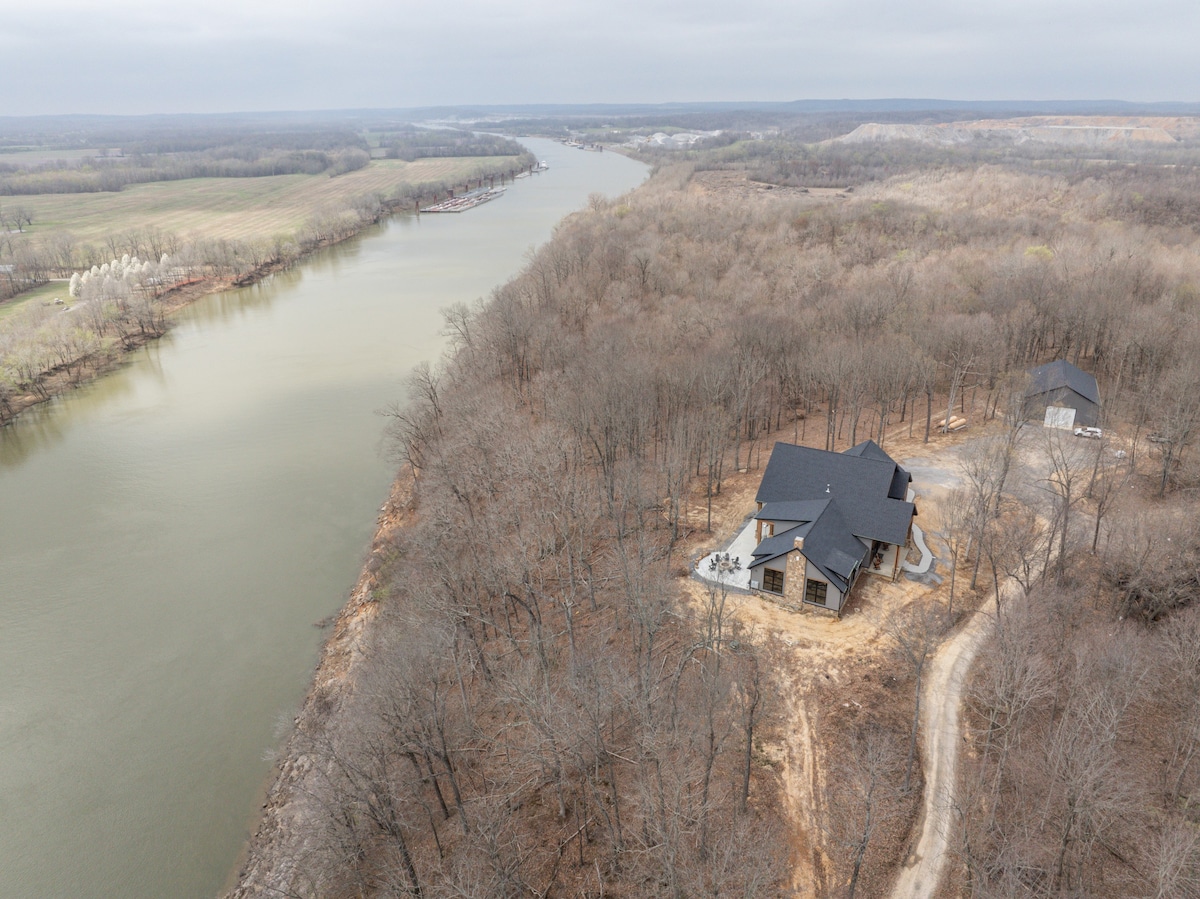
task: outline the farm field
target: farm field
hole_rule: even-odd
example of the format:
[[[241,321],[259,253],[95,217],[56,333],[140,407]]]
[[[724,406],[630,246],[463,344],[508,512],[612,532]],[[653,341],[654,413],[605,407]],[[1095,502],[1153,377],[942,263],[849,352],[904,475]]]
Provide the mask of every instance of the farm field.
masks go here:
[[[68,295],[68,282],[61,280],[54,280],[41,285],[6,302],[0,303],[0,323],[18,310],[34,304],[52,304],[55,298],[60,298],[67,302],[73,302]]]
[[[23,165],[35,165],[48,162],[65,161],[77,162],[81,160],[99,155],[103,152],[97,148],[69,149],[58,150],[38,147],[28,148],[6,148],[0,149],[0,163]]]
[[[409,162],[397,160],[373,160],[367,167],[333,178],[326,175],[285,175],[251,178],[206,178],[132,185],[119,192],[75,194],[42,194],[13,198],[9,201],[29,208],[35,216],[29,232],[42,238],[56,231],[68,231],[81,243],[101,244],[108,235],[151,227],[174,232],[180,236],[243,239],[270,237],[297,230],[314,211],[324,206],[341,207],[357,196],[377,192],[388,194],[400,185],[463,179],[478,168],[483,160],[477,157],[462,158],[432,158]],[[488,159],[489,164],[504,161],[502,157]]]

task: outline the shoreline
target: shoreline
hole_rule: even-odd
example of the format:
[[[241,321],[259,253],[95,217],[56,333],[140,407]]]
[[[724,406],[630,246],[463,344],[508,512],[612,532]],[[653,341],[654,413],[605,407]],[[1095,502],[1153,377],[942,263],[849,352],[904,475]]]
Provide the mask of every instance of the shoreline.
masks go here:
[[[207,277],[183,283],[165,291],[155,299],[161,303],[165,326],[161,334],[133,334],[124,339],[124,346],[114,355],[83,357],[67,365],[60,365],[46,371],[38,380],[40,390],[24,390],[8,397],[7,401],[0,401],[0,429],[14,423],[21,414],[81,387],[127,363],[130,354],[169,333],[176,323],[175,316],[182,309],[209,295],[249,286],[304,262],[317,252],[358,237],[368,230],[398,215],[414,215],[419,218],[424,195],[418,195],[413,199],[385,201],[374,218],[363,222],[350,232],[317,242],[290,259],[268,261],[238,277]],[[481,172],[467,177],[467,183],[478,179],[481,188],[484,181],[496,177]],[[511,172],[500,179],[514,179]],[[438,191],[433,191],[435,199],[440,195]]]
[[[305,798],[313,794],[304,785],[313,777],[320,776],[313,759],[306,752],[300,742],[312,735],[333,732],[345,698],[353,693],[355,672],[362,657],[361,645],[378,608],[372,593],[381,585],[376,574],[383,566],[391,535],[410,524],[416,512],[411,472],[406,464],[397,472],[379,515],[369,551],[348,597],[332,619],[332,629],[320,646],[317,663],[288,737],[281,742],[276,760],[266,781],[256,826],[245,842],[219,895],[223,899],[249,899],[256,896],[286,894],[287,865],[280,860],[294,858],[304,850]]]
[[[224,279],[202,279],[184,284],[164,292],[159,298],[162,303],[166,326],[162,334],[143,334],[131,335],[118,354],[108,357],[85,357],[74,363],[75,373],[70,374],[65,366],[59,366],[49,371],[46,377],[39,382],[45,392],[44,396],[36,392],[26,392],[13,395],[4,407],[0,407],[0,428],[13,424],[21,414],[84,386],[125,364],[131,353],[169,334],[175,323],[172,319],[177,313],[205,296],[246,285],[233,283]],[[250,284],[267,276],[273,272],[265,272]]]
[[[166,336],[176,324],[175,315],[204,297],[253,285],[305,261],[318,252],[362,235],[368,228],[378,225],[393,216],[403,214],[404,210],[387,210],[374,221],[365,222],[361,228],[333,240],[323,241],[291,259],[268,262],[236,278],[207,277],[189,281],[168,289],[155,298],[161,305],[165,325],[162,333],[131,334],[126,338],[120,351],[114,355],[101,357],[84,357],[67,366],[60,365],[48,371],[38,382],[45,394],[29,391],[12,395],[4,405],[0,405],[0,428],[13,424],[21,414],[84,386],[127,363],[130,355],[135,351]]]

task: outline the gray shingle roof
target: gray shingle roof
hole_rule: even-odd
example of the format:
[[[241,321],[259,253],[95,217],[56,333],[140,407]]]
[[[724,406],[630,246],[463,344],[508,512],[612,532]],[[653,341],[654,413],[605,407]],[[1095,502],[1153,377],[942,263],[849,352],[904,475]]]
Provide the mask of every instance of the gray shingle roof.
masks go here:
[[[780,442],[775,445],[756,497],[758,502],[768,505],[809,501],[833,500],[841,517],[854,536],[903,546],[916,508],[910,503],[892,496],[895,482],[901,480],[907,485],[910,476],[889,459],[872,458],[876,453],[865,447],[859,454],[834,453]],[[794,519],[781,517],[774,520],[790,521]],[[886,456],[876,445],[879,454]]]
[[[841,454],[883,461],[895,467],[892,483],[888,495],[892,498],[902,500],[906,499],[908,486],[912,480],[911,474],[896,463],[877,443],[869,439],[845,451]]]
[[[786,555],[794,549],[796,538],[804,537],[801,553],[842,593],[846,593],[851,585],[856,568],[867,564],[870,550],[853,535],[833,501],[806,504],[818,512],[816,518],[762,541],[754,551],[750,567],[756,567]]]
[[[785,555],[794,548],[795,539],[799,537],[807,538],[813,522],[806,522],[795,527],[778,533],[763,540],[752,553],[751,567],[766,563]]]
[[[874,440],[868,439],[842,452],[842,455],[861,457],[874,459],[878,461],[884,461],[895,465],[894,461]]]
[[[767,503],[754,517],[758,519],[780,522],[810,522],[816,520],[827,504],[829,500],[826,498],[818,500],[806,500],[791,502]]]
[[[1093,376],[1084,372],[1064,360],[1058,360],[1035,368],[1030,373],[1030,384],[1025,396],[1031,397],[1060,388],[1066,387],[1099,406],[1101,402],[1096,380]]]

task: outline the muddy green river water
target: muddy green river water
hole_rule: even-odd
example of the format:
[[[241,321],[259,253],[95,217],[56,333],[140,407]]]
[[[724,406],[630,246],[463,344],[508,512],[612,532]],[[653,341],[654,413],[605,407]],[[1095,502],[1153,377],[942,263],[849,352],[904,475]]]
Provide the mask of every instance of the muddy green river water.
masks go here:
[[[0,428],[0,899],[213,897],[225,885],[256,819],[281,727],[295,715],[312,672],[323,632],[313,626],[344,603],[365,554],[393,470],[384,453],[382,408],[401,398],[408,370],[442,352],[440,308],[481,297],[520,269],[528,250],[548,239],[557,220],[585,206],[590,192],[616,196],[644,180],[646,167],[615,154],[582,152],[548,141],[526,141],[550,171],[515,182],[504,197],[463,214],[398,218],[258,285],[205,299],[186,310],[178,327],[119,371]]]

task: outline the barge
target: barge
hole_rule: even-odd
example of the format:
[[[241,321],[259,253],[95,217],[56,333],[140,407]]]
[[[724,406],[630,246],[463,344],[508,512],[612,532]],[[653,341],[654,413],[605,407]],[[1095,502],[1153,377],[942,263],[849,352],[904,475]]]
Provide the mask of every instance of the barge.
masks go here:
[[[421,213],[458,213],[472,208],[502,196],[506,189],[493,187],[476,190],[438,202],[422,209]]]

